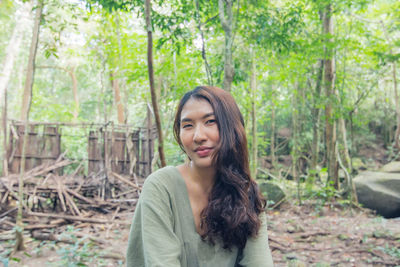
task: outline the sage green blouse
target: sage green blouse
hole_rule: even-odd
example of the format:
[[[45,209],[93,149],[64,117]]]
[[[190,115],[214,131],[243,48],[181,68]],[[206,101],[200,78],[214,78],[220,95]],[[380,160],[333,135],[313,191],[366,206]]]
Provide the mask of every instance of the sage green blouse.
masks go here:
[[[257,237],[248,239],[245,247],[241,254],[236,247],[230,251],[222,248],[222,242],[217,242],[214,246],[202,240],[196,230],[185,181],[176,167],[168,166],[157,171],[150,175],[146,180],[136,208],[131,227],[126,260],[128,267],[178,267],[225,267],[244,266],[265,267],[273,266],[271,253],[268,243],[266,217],[265,213],[260,214],[262,224]]]

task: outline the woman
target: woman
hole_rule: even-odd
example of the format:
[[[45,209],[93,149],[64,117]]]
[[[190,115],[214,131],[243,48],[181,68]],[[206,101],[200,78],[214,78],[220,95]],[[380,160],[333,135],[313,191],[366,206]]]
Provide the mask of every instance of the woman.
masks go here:
[[[127,266],[174,266],[189,267],[252,266],[257,267],[272,266],[272,259],[268,243],[266,217],[264,210],[265,202],[260,195],[256,183],[250,176],[247,146],[243,119],[238,107],[233,98],[227,91],[214,87],[201,86],[185,94],[178,106],[174,123],[175,138],[190,160],[176,167],[169,166],[161,169],[150,175],[146,180],[136,208],[130,234],[127,255]]]

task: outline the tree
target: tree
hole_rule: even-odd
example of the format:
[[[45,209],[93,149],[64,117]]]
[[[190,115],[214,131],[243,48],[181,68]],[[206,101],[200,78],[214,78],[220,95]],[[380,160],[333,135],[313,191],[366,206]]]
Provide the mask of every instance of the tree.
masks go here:
[[[161,163],[161,166],[166,166],[166,164],[163,147],[163,136],[157,101],[157,96],[155,91],[154,80],[153,59],[153,55],[152,51],[153,47],[152,33],[151,14],[151,0],[146,0],[145,5],[146,23],[146,27],[148,39],[147,61],[148,65],[148,71],[150,87],[152,104],[156,123],[158,134],[158,150]]]
[[[257,176],[257,160],[258,152],[257,145],[258,147],[257,140],[257,124],[256,107],[257,85],[257,75],[255,53],[254,49],[253,48],[250,52],[251,56],[251,68],[250,79],[251,101],[251,110],[252,132],[252,154],[251,152],[252,157],[251,164],[252,176],[255,177]]]
[[[334,114],[334,103],[336,99],[335,84],[335,66],[334,51],[332,45],[333,28],[332,11],[332,6],[329,2],[324,8],[323,22],[324,28],[324,33],[326,37],[325,43],[326,55],[324,61],[324,68],[325,72],[324,79],[324,84],[326,97],[325,114],[325,119],[326,129],[325,136],[327,160],[329,179],[333,181],[336,188],[339,189],[338,170],[338,165],[336,155],[336,120]]]
[[[233,35],[233,0],[218,0],[219,12],[220,21],[225,34],[224,58],[224,71],[223,88],[228,91],[231,91],[231,86],[234,76],[234,69],[232,57]]]
[[[22,216],[23,204],[24,203],[23,196],[23,189],[24,185],[23,178],[25,171],[25,163],[26,155],[25,155],[28,137],[29,114],[32,98],[32,88],[34,79],[35,67],[35,62],[37,49],[39,38],[40,25],[42,14],[43,4],[41,0],[38,0],[37,5],[35,18],[34,22],[33,31],[27,70],[21,114],[21,118],[24,124],[24,132],[22,150],[22,156],[20,168],[19,183],[19,201],[17,219],[16,241],[14,251],[25,250],[24,244],[22,232],[23,232]]]

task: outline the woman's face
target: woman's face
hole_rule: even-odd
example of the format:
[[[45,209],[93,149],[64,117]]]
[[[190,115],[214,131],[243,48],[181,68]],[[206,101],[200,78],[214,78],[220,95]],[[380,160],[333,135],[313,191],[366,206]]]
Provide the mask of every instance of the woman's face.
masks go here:
[[[207,100],[190,98],[183,107],[180,120],[180,139],[186,153],[196,167],[201,168],[205,168],[212,167],[212,157],[219,140],[219,131],[213,108]]]

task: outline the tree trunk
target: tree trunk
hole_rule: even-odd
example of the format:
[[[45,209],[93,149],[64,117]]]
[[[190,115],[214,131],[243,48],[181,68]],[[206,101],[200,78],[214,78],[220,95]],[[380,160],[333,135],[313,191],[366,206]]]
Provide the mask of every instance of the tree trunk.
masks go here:
[[[22,150],[22,154],[19,179],[18,210],[16,222],[17,226],[16,233],[16,241],[14,251],[19,251],[25,249],[23,237],[22,232],[23,234],[22,211],[23,213],[23,189],[24,185],[23,178],[25,170],[25,163],[26,157],[25,157],[29,128],[28,130],[29,120],[29,115],[32,97],[32,90],[34,78],[35,66],[35,61],[39,37],[40,25],[42,14],[43,3],[39,0],[36,12],[33,30],[32,40],[31,44],[26,77],[24,92],[23,104],[21,114],[22,121],[24,122],[24,132]]]
[[[36,14],[34,23],[32,41],[31,40],[30,52],[28,62],[27,73],[24,87],[24,91],[23,95],[21,113],[21,121],[26,121],[28,112],[30,108],[32,95],[32,90],[34,78],[35,68],[35,60],[38,43],[40,27],[40,23],[42,14],[42,8],[43,4],[40,0],[38,2],[38,6],[36,10]]]
[[[344,162],[344,166],[349,169],[349,173],[351,174],[352,172],[351,159],[350,157],[348,144],[347,139],[347,132],[345,122],[345,121],[342,117],[340,118],[339,119],[339,128],[341,135],[343,143]]]
[[[257,172],[257,131],[256,110],[256,93],[257,89],[256,72],[256,62],[255,55],[254,51],[251,51],[252,62],[251,77],[250,83],[251,91],[251,106],[252,128],[252,163],[251,167],[252,173],[253,178],[256,178]]]
[[[299,122],[298,124],[299,116],[298,104],[299,100],[299,93],[298,89],[299,87],[298,85],[294,87],[296,88],[293,93],[292,100],[292,130],[293,128],[292,137],[292,149],[291,153],[292,157],[292,172],[293,180],[296,180],[297,184],[297,194],[300,205],[301,205],[300,186],[299,176],[298,173],[297,168],[297,164],[299,153],[298,145],[299,129]]]
[[[110,77],[113,90],[114,94],[114,99],[117,109],[117,113],[118,123],[120,124],[124,124],[125,121],[124,108],[121,98],[120,93],[119,81],[116,77],[115,73],[111,71],[110,73]]]
[[[120,79],[116,79],[118,90],[114,90],[115,97],[115,101],[117,105],[118,117],[118,122],[121,124],[127,124],[128,110],[128,99],[129,94],[124,80]],[[121,39],[120,27],[119,14],[117,11],[115,14],[116,31],[117,35],[118,47],[118,58],[120,62],[122,61],[122,57],[121,52],[122,48]],[[122,90],[124,97],[124,102],[122,102],[120,95],[121,90]],[[118,98],[119,100],[116,99]]]
[[[313,99],[314,100],[313,104],[312,113],[313,131],[312,148],[311,169],[315,171],[316,171],[318,163],[319,147],[320,131],[319,127],[320,121],[320,117],[321,109],[317,106],[319,106],[321,90],[322,78],[323,76],[324,64],[323,60],[318,61],[320,62],[316,84],[315,91]]]
[[[276,161],[275,140],[276,128],[275,115],[275,108],[276,110],[275,102],[275,98],[273,95],[271,102],[271,134],[270,143],[271,159],[271,163],[274,169],[276,168]],[[273,88],[272,86],[272,90],[274,90]]]
[[[392,73],[393,81],[394,93],[396,112],[396,131],[394,137],[394,147],[400,150],[400,143],[399,139],[400,135],[400,106],[397,88],[397,82],[396,67],[396,63],[397,62],[393,61],[392,66]],[[380,21],[386,39],[389,45],[391,43],[391,39],[389,33],[388,33],[384,24],[382,20]],[[391,48],[390,51],[390,55],[393,55],[393,52]]]
[[[71,78],[72,82],[72,89],[74,100],[74,109],[73,114],[75,122],[76,121],[79,115],[79,106],[80,108],[79,99],[77,85],[77,79],[75,73],[76,68],[74,67],[70,68],[72,69],[67,70]]]
[[[399,98],[397,88],[397,83],[396,68],[396,64],[397,63],[393,62],[392,67],[393,81],[393,85],[395,100],[396,112],[397,122],[397,126],[395,134],[395,146],[399,151],[400,149],[400,143],[399,139],[400,135],[400,109]]]
[[[14,64],[15,59],[19,52],[20,46],[23,36],[22,30],[24,23],[27,23],[24,18],[30,16],[28,15],[32,7],[31,3],[24,3],[15,13],[18,18],[16,20],[16,24],[13,31],[11,38],[6,49],[5,57],[3,63],[3,67],[0,74],[0,103],[3,103],[2,98],[5,94],[4,92],[8,86],[9,81],[11,76]]]
[[[326,133],[325,137],[326,145],[326,149],[328,169],[328,180],[333,181],[336,189],[339,189],[338,168],[338,163],[336,157],[336,144],[337,140],[336,135],[336,123],[334,115],[333,100],[336,99],[335,92],[335,63],[333,55],[333,49],[331,48],[331,44],[333,41],[330,36],[326,41],[326,57],[324,61],[325,70],[325,74],[324,78],[325,88],[327,103],[325,106],[325,111]],[[332,7],[330,3],[325,7],[324,22],[324,33],[331,36],[334,34],[333,30],[332,11]]]
[[[158,135],[158,150],[162,168],[163,167],[166,166],[165,158],[163,148],[163,139],[161,123],[158,108],[154,83],[153,59],[152,51],[153,47],[152,35],[151,12],[151,0],[145,0],[146,25],[148,38],[147,55],[148,67],[148,71],[150,87],[152,104],[155,118]]]
[[[5,87],[3,93],[3,103],[2,118],[3,138],[3,176],[8,176],[8,163],[7,144],[7,87]]]
[[[234,69],[232,57],[233,35],[233,9],[232,11],[233,0],[218,0],[219,10],[219,15],[223,30],[224,30],[225,34],[224,60],[224,73],[223,88],[227,91],[231,91],[231,85],[233,81],[234,73]]]
[[[202,57],[204,62],[205,68],[206,73],[208,82],[209,85],[213,85],[212,74],[211,69],[208,63],[206,53],[206,47],[205,42],[204,33],[201,27],[201,22],[199,10],[199,0],[195,0],[195,17],[200,34],[202,43]]]

